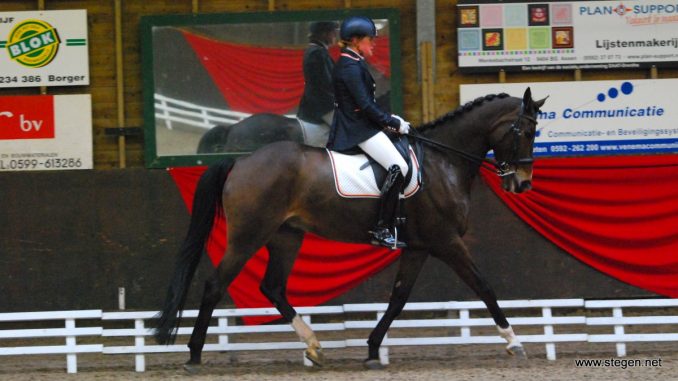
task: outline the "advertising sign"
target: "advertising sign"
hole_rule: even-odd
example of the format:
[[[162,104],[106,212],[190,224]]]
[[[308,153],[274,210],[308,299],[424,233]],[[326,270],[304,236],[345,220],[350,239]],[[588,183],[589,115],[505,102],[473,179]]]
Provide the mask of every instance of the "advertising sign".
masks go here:
[[[458,63],[461,71],[495,71],[502,69],[509,71],[527,71],[593,69],[623,69],[655,66],[660,67],[678,67],[678,2],[673,0],[555,1],[525,2],[505,1],[498,5],[496,1],[470,0],[460,0],[457,5],[458,41]]]
[[[466,85],[460,86],[460,98],[463,103],[488,94],[504,92],[520,98],[527,87],[531,88],[534,100],[549,96],[538,117],[537,136],[535,140],[534,156],[605,155],[678,152],[678,104],[675,98],[675,90],[678,86],[678,79],[655,80],[584,81],[570,82],[554,82]]]
[[[0,96],[0,171],[52,170],[75,169],[91,169],[93,165],[91,99],[90,95],[38,95],[34,96]]]
[[[87,38],[87,15],[85,10],[62,10],[60,11],[32,11],[0,12],[0,87],[66,86],[89,85],[89,72]]]

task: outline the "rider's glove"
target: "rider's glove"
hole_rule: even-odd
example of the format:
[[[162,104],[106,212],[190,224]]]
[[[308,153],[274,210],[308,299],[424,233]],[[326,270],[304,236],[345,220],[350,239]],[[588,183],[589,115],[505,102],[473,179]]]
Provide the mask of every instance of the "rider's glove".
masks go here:
[[[406,121],[401,117],[397,115],[393,114],[392,115],[392,116],[400,121],[400,126],[398,132],[401,134],[408,134],[409,132],[410,127],[410,123]]]

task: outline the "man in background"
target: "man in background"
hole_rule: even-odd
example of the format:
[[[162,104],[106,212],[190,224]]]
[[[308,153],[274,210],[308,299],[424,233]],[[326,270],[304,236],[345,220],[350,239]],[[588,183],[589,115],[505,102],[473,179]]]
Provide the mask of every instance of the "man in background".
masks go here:
[[[302,123],[305,143],[316,146],[325,146],[332,120],[334,107],[334,91],[332,77],[334,63],[327,50],[337,42],[337,35],[338,23],[331,21],[321,21],[310,24],[309,44],[304,54],[303,61],[303,70],[305,85],[303,95],[301,99],[297,115]]]

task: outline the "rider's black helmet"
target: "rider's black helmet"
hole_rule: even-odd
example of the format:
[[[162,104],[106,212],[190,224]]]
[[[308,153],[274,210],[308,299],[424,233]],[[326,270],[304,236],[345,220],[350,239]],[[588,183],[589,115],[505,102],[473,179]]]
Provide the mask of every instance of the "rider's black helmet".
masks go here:
[[[362,16],[352,16],[345,19],[342,23],[340,29],[340,39],[344,41],[350,41],[352,37],[362,37],[366,36],[371,37],[377,37],[377,31],[374,22],[370,18]]]
[[[317,36],[336,30],[339,26],[337,22],[331,21],[318,21],[320,22],[315,22],[310,25],[309,31],[312,36]]]

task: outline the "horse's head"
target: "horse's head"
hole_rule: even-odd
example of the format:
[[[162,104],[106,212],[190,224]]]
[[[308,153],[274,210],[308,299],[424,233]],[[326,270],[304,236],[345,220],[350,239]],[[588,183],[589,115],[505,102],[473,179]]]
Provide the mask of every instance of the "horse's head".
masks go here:
[[[500,176],[502,176],[502,187],[507,191],[514,193],[520,193],[531,189],[533,161],[533,145],[536,131],[537,115],[546,98],[538,101],[532,100],[530,87],[525,91],[521,104],[514,110],[510,111],[509,116],[499,118],[490,138],[490,144],[495,153],[495,157],[500,166]]]

